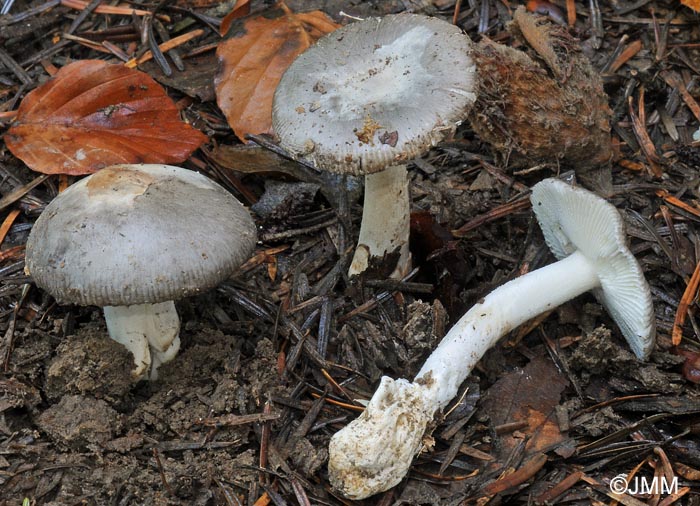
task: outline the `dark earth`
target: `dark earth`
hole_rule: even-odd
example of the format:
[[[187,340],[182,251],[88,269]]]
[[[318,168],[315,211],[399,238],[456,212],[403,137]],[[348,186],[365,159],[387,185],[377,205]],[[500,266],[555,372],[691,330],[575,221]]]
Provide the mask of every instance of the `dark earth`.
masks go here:
[[[385,265],[357,280],[345,277],[361,214],[361,180],[327,178],[254,145],[245,148],[234,137],[212,95],[216,61],[213,50],[185,60],[186,70],[166,79],[154,62],[140,67],[163,83],[175,100],[191,97],[183,115],[212,139],[183,166],[207,173],[254,210],[260,238],[256,252],[240,273],[213,291],[176,303],[182,320],[181,353],[151,382],[131,383],[132,356],[108,337],[100,309],[58,306],[23,274],[23,244],[36,217],[57,192],[57,175],[27,187],[36,176],[0,144],[2,214],[21,210],[0,249],[0,505],[354,505],[331,488],[326,471],[329,438],[358,414],[383,375],[411,378],[451,324],[490,290],[521,274],[553,262],[528,205],[529,187],[546,177],[575,175],[579,183],[606,196],[624,215],[631,244],[652,288],[658,332],[658,346],[647,363],[636,361],[608,314],[588,293],[514,331],[486,354],[446,413],[438,416],[408,477],[394,489],[358,503],[372,505],[563,504],[700,505],[700,332],[697,291],[683,295],[700,261],[700,142],[692,139],[700,124],[700,17],[677,0],[618,2],[576,2],[577,22],[570,32],[602,78],[611,111],[613,161],[583,170],[571,161],[495,152],[466,122],[453,137],[410,165],[414,272],[401,282],[384,279]],[[42,54],[80,12],[57,5],[38,14],[29,10],[44,3],[17,0],[8,15],[0,16],[0,113],[14,109],[26,93],[49,78],[43,66],[105,56],[71,41],[58,52]],[[307,1],[288,1],[292,11],[320,9],[342,24],[352,21],[339,12],[360,17],[412,10],[452,20],[455,0]],[[456,21],[476,41],[486,37],[509,46],[514,40],[505,28],[517,3],[498,0],[470,0],[462,3]],[[608,485],[615,476],[633,472],[642,477],[678,477],[674,493],[613,496]],[[166,1],[159,8],[181,22],[188,8],[220,19],[232,6]],[[567,22],[564,1],[533,5],[553,22]],[[130,20],[91,13],[84,29],[101,30]],[[670,339],[682,298],[689,304],[678,347]],[[212,33],[181,48],[183,53],[220,40]],[[22,84],[8,61],[21,62],[33,84]],[[252,12],[267,10],[272,2],[252,1]],[[557,143],[567,132],[548,132]],[[12,122],[0,115],[0,132]],[[646,120],[635,127],[631,113]],[[638,39],[641,48],[624,53]]]

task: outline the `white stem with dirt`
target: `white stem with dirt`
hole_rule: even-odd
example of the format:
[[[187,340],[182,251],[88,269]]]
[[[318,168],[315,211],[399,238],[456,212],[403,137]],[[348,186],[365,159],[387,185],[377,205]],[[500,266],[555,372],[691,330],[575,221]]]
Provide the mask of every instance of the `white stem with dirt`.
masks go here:
[[[410,271],[411,263],[409,248],[410,220],[410,207],[408,174],[405,165],[394,165],[383,171],[365,176],[365,194],[362,219],[357,247],[348,273],[350,277],[360,274],[365,271],[373,260],[380,260],[388,254],[398,252],[398,260],[391,277],[399,280]]]
[[[180,323],[173,300],[154,304],[139,304],[128,306],[108,306],[103,308],[108,331],[111,338],[124,346],[133,354],[136,367],[132,372],[132,377],[136,380],[144,378],[150,370],[150,379],[157,379],[157,367],[161,364],[173,359],[179,350],[180,342],[179,337]]]
[[[459,387],[488,349],[513,328],[544,312],[560,305],[582,293],[600,286],[596,266],[579,251],[568,257],[515,279],[497,288],[469,310],[450,330],[424,364],[413,382],[384,377],[364,412],[359,417],[333,436],[329,450],[329,472],[331,483],[348,498],[361,499],[389,489],[399,483],[407,473],[413,458],[422,446],[422,437],[435,412],[446,407],[458,392]]]

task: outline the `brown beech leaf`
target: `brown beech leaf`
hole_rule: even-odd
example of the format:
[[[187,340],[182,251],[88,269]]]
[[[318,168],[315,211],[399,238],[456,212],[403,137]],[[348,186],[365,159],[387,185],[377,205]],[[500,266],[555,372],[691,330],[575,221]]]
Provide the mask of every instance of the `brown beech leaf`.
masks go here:
[[[222,19],[220,27],[220,33],[223,37],[227,34],[230,28],[233,21],[242,17],[247,16],[250,12],[250,0],[237,0],[232,10]]]
[[[86,174],[116,163],[175,163],[183,161],[206,140],[206,136],[181,120],[178,109],[162,87],[146,74],[123,66],[96,60],[82,60],[63,67],[54,78],[27,95],[20,105],[16,119],[4,138],[10,151],[32,169],[43,173]]]
[[[340,27],[320,11],[297,14],[293,13],[281,2],[275,10],[265,12],[265,16],[259,16],[234,21],[229,31],[230,38],[219,45],[217,52],[220,62],[220,70],[215,82],[217,102],[238,138],[245,142],[245,134],[271,133],[271,111],[274,91],[283,73],[296,57],[323,35]]]
[[[481,404],[495,426],[521,422],[523,426],[520,430],[528,436],[524,454],[529,455],[550,449],[565,442],[567,436],[561,432],[556,417],[556,408],[560,401],[560,396],[568,384],[568,380],[546,356],[536,356],[522,369],[518,369],[504,375],[486,391]],[[503,459],[513,451],[524,440],[521,432],[508,432],[498,436],[495,442],[498,458]]]
[[[696,12],[700,12],[700,0],[681,0],[681,4],[682,4],[688,7]]]

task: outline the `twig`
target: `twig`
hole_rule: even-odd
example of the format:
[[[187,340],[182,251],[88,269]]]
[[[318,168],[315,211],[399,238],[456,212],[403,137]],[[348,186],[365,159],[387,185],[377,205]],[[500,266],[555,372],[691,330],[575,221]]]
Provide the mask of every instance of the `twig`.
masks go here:
[[[408,293],[431,294],[435,286],[429,283],[405,282],[393,279],[387,279],[385,280],[366,280],[365,285],[369,287],[378,288],[386,290]]]
[[[312,506],[307,496],[301,483],[295,478],[291,478],[290,482],[298,502],[299,502],[300,506]]]
[[[280,419],[280,413],[273,413],[268,410],[268,412],[250,414],[248,415],[238,415],[230,414],[217,417],[201,419],[195,422],[195,425],[201,425],[209,427],[229,427],[254,423],[260,423]]]
[[[33,79],[31,77],[4,49],[0,47],[0,62],[6,67],[13,72],[22,83],[26,85],[30,85],[33,83]]]
[[[452,25],[457,25],[460,12],[462,3],[462,0],[457,0],[455,4],[452,20]]]
[[[167,491],[170,496],[174,496],[173,491],[168,482],[166,478],[163,466],[160,457],[158,450],[156,448],[152,448],[152,453],[156,462],[161,479],[163,484]]]
[[[597,0],[589,0],[590,16],[591,28],[593,33],[592,44],[594,49],[599,49],[600,47],[605,33],[602,20],[602,14]]]
[[[79,36],[73,35],[69,33],[64,33],[62,36],[63,39],[72,41],[82,45],[90,49],[103,53],[109,54],[112,52],[106,48],[100,43]]]
[[[642,151],[644,154],[651,168],[653,176],[659,178],[664,174],[660,164],[661,161],[656,151],[656,149],[646,128],[645,122],[644,101],[644,91],[642,87],[639,94],[639,115],[635,112],[633,104],[633,97],[628,97],[629,114],[632,121],[633,131]]]
[[[700,106],[689,92],[685,84],[679,76],[675,73],[667,71],[662,71],[661,76],[671,88],[678,90],[681,97],[698,121],[700,121]]]
[[[48,176],[50,175],[44,174],[39,176],[30,182],[12,191],[4,196],[0,201],[0,211],[23,197],[30,191],[50,177]]]
[[[503,183],[508,185],[520,192],[528,192],[531,190],[527,186],[517,181],[505,173],[500,169],[482,159],[477,159],[478,162],[482,168],[486,170],[489,174]]]
[[[349,401],[349,402],[357,404],[355,401],[340,384],[338,384],[335,380],[325,368],[321,368],[321,372],[323,375],[333,388]]]
[[[519,211],[523,211],[529,209],[531,205],[529,198],[521,198],[521,199],[508,203],[504,204],[476,217],[460,227],[452,231],[452,234],[457,238],[465,237],[470,231],[475,229],[484,224],[509,215]]]
[[[171,38],[168,32],[162,23],[157,19],[153,19],[152,22],[153,26],[161,39],[164,43],[172,39]],[[169,55],[177,69],[182,72],[185,68],[182,58],[179,52],[176,48],[170,50]]]
[[[207,32],[203,29],[197,29],[190,32],[186,33],[163,43],[157,46],[163,54],[164,53],[193,39],[201,36]],[[153,58],[153,54],[150,50],[145,52],[142,56],[130,60],[123,65],[129,68],[133,68],[150,60]]]
[[[0,227],[0,245],[2,244],[10,229],[12,225],[21,211],[19,209],[15,209],[10,211]]]
[[[271,425],[268,420],[266,423],[263,423],[261,431],[259,465],[261,469],[265,469],[267,466],[267,459],[269,443],[271,431]],[[263,408],[263,416],[271,414],[271,402],[266,401]],[[264,484],[267,478],[267,473],[260,473],[259,480]]]
[[[13,110],[9,111],[1,111],[0,114],[0,121],[8,121],[14,119],[17,115],[17,110]]]
[[[575,0],[566,0],[567,18],[567,22],[569,27],[574,27],[576,20],[577,16],[576,11]]]
[[[51,9],[60,4],[60,0],[49,0],[49,1],[35,7],[29,8],[19,13],[7,17],[2,20],[2,24],[0,26],[5,26],[17,23]],[[1,14],[7,14],[6,12]]]
[[[99,5],[94,9],[94,13],[103,14],[124,15],[129,16],[133,14],[140,16],[152,15],[152,12],[138,9],[105,5]],[[88,8],[88,2],[81,0],[61,0],[61,5],[77,10],[82,10]],[[166,15],[159,15],[159,18],[166,22],[170,22],[170,17]]]
[[[155,38],[152,15],[144,18],[144,25],[146,37],[152,57],[165,76],[170,77],[172,74],[172,70],[158,44]]]
[[[636,40],[631,43],[627,45],[615,59],[610,66],[609,70],[610,74],[615,72],[623,65],[628,61],[634,57],[642,48],[642,44],[641,40]]]
[[[665,190],[657,190],[656,195],[662,198],[669,204],[691,214],[695,216],[700,217],[700,209],[689,205],[677,198],[669,194],[669,192]]]
[[[629,34],[623,34],[620,38],[615,48],[610,55],[609,55],[605,64],[600,71],[601,75],[606,75],[610,73],[610,69],[614,61],[616,61],[619,56],[622,52],[625,47],[626,43],[629,38]]]
[[[696,296],[700,285],[700,262],[699,260],[691,278],[684,292],[677,309],[674,321],[672,333],[672,344],[675,346],[679,345],[682,339],[682,327],[685,322],[688,310]]]
[[[91,0],[86,6],[76,17],[71,24],[66,33],[73,34],[75,31],[100,4],[101,0]]]
[[[334,217],[333,218],[322,223],[307,227],[282,231],[283,232],[262,234],[260,238],[263,241],[273,241],[282,240],[301,235],[309,234],[326,228],[337,223],[339,218]]]
[[[214,480],[224,496],[225,499],[228,506],[242,506],[242,504],[236,495],[231,491],[229,487],[225,486],[218,478],[214,478]]]
[[[327,397],[324,401],[336,406],[344,408],[353,411],[360,412],[364,411],[365,407],[346,403],[337,400],[329,397]],[[322,395],[315,392],[311,392],[311,396],[318,400]]]
[[[523,483],[535,475],[544,465],[547,461],[547,456],[544,454],[538,454],[513,472],[485,486],[483,492],[487,495],[491,496]]]
[[[287,151],[264,136],[253,134],[246,134],[245,138],[274,153],[286,159],[294,161],[301,164],[319,174],[320,170],[312,164],[302,159],[295,156]]]
[[[31,286],[30,284],[24,284],[22,287],[22,291],[19,299],[16,303],[12,311],[12,315],[9,322],[4,338],[6,348],[6,352],[3,365],[3,371],[8,372],[14,344],[14,338],[16,323],[20,308],[22,307]]]

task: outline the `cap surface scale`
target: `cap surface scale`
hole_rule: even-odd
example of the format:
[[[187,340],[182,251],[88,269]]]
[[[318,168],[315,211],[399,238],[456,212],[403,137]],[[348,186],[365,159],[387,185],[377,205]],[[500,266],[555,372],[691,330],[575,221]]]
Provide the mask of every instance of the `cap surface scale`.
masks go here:
[[[58,302],[84,305],[113,306],[154,303],[178,299],[214,286],[231,275],[252,253],[256,240],[255,224],[244,206],[224,188],[197,172],[167,165],[117,165],[103,169],[71,186],[52,201],[35,223],[27,243],[26,268],[38,285],[54,296]]]
[[[636,356],[641,359],[649,357],[655,343],[655,319],[650,289],[639,264],[628,248],[624,224],[621,216],[613,205],[592,193],[569,185],[557,179],[545,179],[532,188],[531,202],[546,242],[557,259],[565,258],[578,249],[596,268],[602,286],[592,291],[618,325]]]
[[[458,27],[436,18],[412,14],[397,14],[355,22],[328,34],[299,56],[285,72],[276,90],[273,105],[273,128],[284,148],[328,171],[360,175],[380,171],[388,166],[415,158],[454,130],[476,99],[475,67],[470,56],[471,41]]]

